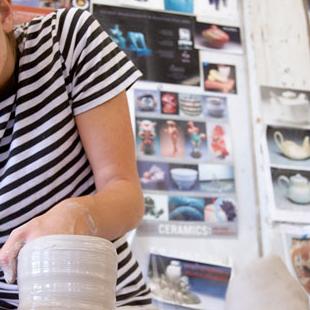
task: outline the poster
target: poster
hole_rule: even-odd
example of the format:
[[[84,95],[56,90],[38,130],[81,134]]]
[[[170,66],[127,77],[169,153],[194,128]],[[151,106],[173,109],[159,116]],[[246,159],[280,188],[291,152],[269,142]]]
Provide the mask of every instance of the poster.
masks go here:
[[[180,259],[173,257],[151,254],[150,256],[148,273],[150,286],[154,302],[158,309],[169,310],[183,309],[218,310],[224,309],[224,304],[225,296],[231,273],[231,268],[227,266],[212,264],[202,263]]]
[[[310,172],[309,166],[310,160],[310,129],[309,125],[310,107],[310,97],[308,91],[273,87],[261,86],[261,111],[266,130],[266,162],[270,170],[270,185],[269,192],[273,202],[270,205],[270,215],[273,221],[287,221],[300,224],[309,222],[308,216],[310,209],[310,182],[309,184]]]
[[[210,19],[219,21],[228,20],[232,22],[236,25],[240,23],[239,18],[240,18],[239,13],[240,9],[239,6],[241,2],[237,0],[195,0],[194,7],[194,11],[195,15],[206,20],[210,20]]]
[[[302,287],[310,298],[310,226],[301,226],[287,225],[282,228],[282,238],[285,255],[285,260],[288,267],[291,272],[294,276],[299,282]]]
[[[143,79],[149,81],[196,86],[200,86],[199,63],[198,51],[194,47],[194,17],[185,15],[181,15],[161,12],[132,9],[94,4],[93,8],[93,12],[95,16],[114,40],[127,54],[144,74]]]
[[[210,49],[219,52],[235,53],[239,54],[243,53],[242,47],[241,36],[239,27],[224,25],[213,23],[205,23],[197,21],[195,25],[195,47],[198,49]]]
[[[172,88],[167,86],[141,87],[136,86],[133,90],[133,99],[135,103],[135,119],[137,164],[138,172],[145,199],[145,216],[138,232],[145,235],[205,237],[212,236],[231,236],[237,234],[238,215],[235,191],[235,180],[233,162],[233,154],[227,97],[209,94],[199,91],[191,92],[184,87]]]

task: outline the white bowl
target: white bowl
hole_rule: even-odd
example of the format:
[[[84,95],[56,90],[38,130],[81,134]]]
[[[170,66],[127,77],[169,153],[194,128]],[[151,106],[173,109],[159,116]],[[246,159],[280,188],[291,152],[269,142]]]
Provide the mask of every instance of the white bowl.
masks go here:
[[[182,190],[187,190],[191,189],[194,185],[197,179],[198,173],[198,171],[193,169],[187,168],[174,168],[170,170],[171,176],[174,181],[179,189]]]
[[[18,257],[18,275],[19,297],[20,300],[19,309],[25,310],[32,309],[40,310],[45,309],[50,310],[54,309],[97,310],[108,310],[115,309],[115,290],[117,275],[117,255],[114,245],[109,241],[98,237],[74,235],[52,235],[39,238],[26,244],[21,250]]]

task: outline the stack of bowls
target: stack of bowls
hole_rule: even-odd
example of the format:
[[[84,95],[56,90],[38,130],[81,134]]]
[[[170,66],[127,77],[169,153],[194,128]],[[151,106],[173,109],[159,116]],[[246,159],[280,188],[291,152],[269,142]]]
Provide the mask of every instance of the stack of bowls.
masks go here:
[[[30,242],[25,245],[20,252],[18,258],[18,275],[19,297],[20,301],[19,310],[57,310],[61,309],[88,310],[110,310],[115,309],[115,292],[117,273],[117,257],[115,248],[111,242],[98,237],[70,235],[53,235],[40,238]]]

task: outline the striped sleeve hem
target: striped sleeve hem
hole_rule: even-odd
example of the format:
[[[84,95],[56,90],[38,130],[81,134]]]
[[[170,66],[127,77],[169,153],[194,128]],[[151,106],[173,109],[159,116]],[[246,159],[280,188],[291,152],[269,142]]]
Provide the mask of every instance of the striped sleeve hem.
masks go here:
[[[60,18],[63,22],[59,29],[60,45],[60,50],[65,62],[68,86],[67,87],[71,93],[71,103],[74,116],[84,112],[102,104],[126,90],[142,75],[132,62],[102,28],[98,21],[89,12],[82,12],[73,8],[68,11],[61,11]],[[69,33],[71,40],[66,40]]]
[[[114,88],[108,92],[104,94],[94,98],[88,99],[87,104],[83,104],[79,106],[76,105],[74,112],[75,115],[78,115],[91,109],[111,99],[119,94],[123,91],[125,91],[130,88],[131,85],[135,83],[137,79],[139,79],[142,75],[140,71],[135,71],[125,80]]]

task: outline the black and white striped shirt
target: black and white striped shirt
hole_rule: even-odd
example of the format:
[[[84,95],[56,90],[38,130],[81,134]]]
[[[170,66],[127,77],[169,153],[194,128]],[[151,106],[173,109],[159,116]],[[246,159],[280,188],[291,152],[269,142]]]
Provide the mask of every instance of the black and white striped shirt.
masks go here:
[[[91,194],[95,192],[93,175],[80,140],[75,123],[75,116],[103,103],[129,87],[141,74],[131,62],[102,29],[97,21],[86,11],[72,9],[58,11],[44,17],[40,17],[27,24],[16,28],[15,33],[17,39],[19,56],[15,82],[5,93],[0,94],[0,245],[2,246],[12,230],[46,211],[60,201],[69,197]],[[151,303],[149,292],[142,277],[139,267],[131,252],[125,239],[122,238],[114,242],[118,256],[117,306],[130,305],[142,305]],[[18,302],[17,286],[6,284],[0,271],[0,309],[16,309]]]

